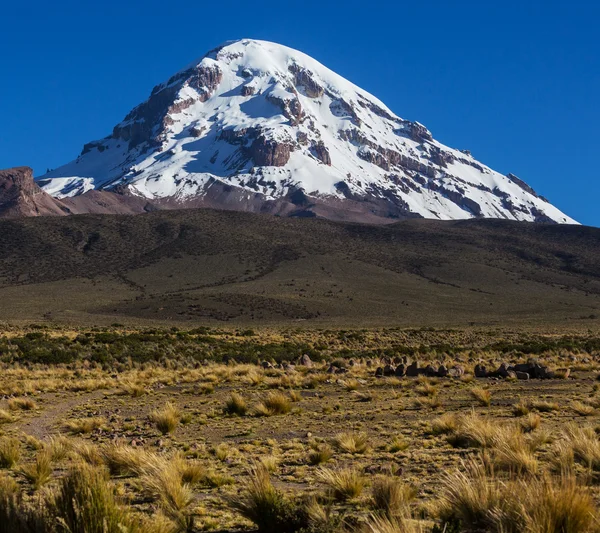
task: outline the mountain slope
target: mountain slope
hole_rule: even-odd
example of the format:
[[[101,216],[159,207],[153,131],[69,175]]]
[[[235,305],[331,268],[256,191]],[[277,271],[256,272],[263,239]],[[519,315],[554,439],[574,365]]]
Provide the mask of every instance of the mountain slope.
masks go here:
[[[147,101],[133,109],[107,138],[86,144],[78,159],[39,178],[43,190],[59,199],[81,195],[93,189],[109,190],[118,194],[147,200],[155,208],[206,207],[372,222],[390,222],[394,219],[420,217],[439,219],[489,218],[564,223],[575,223],[514,175],[503,176],[478,162],[466,151],[453,150],[434,140],[430,132],[421,124],[401,119],[377,99],[301,52],[273,43],[246,39],[222,45],[157,87]]]
[[[181,323],[284,323],[346,326],[367,324],[417,326],[431,325],[504,324],[533,325],[537,323],[572,324],[581,323],[590,328],[600,327],[600,229],[576,225],[531,224],[500,220],[441,221],[417,219],[386,225],[349,224],[316,219],[281,218],[257,214],[204,209],[156,212],[133,216],[116,215],[32,218],[0,221],[0,321],[51,321],[110,324],[114,322]]]

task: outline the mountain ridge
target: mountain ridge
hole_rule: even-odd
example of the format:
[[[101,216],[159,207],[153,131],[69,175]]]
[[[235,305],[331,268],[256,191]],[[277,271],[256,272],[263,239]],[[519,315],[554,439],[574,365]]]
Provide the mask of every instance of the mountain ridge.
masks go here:
[[[37,179],[43,190],[60,200],[83,195],[91,190],[110,191],[158,208],[208,207],[271,213],[286,216],[317,216],[336,220],[383,223],[406,218],[420,217],[441,219],[496,218],[544,222],[575,223],[515,175],[502,176],[474,159],[468,151],[454,150],[436,141],[424,125],[398,117],[379,100],[300,51],[264,41],[244,39],[219,46],[154,88],[149,98],[132,110],[107,138],[87,143],[78,159]]]

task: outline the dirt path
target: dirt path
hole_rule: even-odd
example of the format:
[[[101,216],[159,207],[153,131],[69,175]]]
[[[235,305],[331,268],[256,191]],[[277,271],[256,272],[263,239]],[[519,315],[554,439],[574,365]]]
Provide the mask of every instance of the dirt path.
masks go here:
[[[49,393],[42,395],[38,398],[41,409],[33,417],[25,419],[23,418],[11,424],[11,427],[21,430],[25,434],[41,439],[50,435],[60,433],[60,426],[66,418],[71,409],[87,402],[102,398],[108,392],[105,390],[97,390],[95,391],[80,393]]]

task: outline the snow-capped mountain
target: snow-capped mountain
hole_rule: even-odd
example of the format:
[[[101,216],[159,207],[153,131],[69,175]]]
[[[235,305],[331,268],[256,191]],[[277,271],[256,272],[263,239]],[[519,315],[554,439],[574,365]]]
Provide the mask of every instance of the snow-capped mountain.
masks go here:
[[[565,223],[575,223],[513,174],[503,176],[475,160],[468,151],[454,150],[434,140],[430,132],[421,124],[402,119],[374,97],[303,53],[274,43],[247,39],[223,44],[155,88],[146,102],[134,108],[107,138],[86,144],[79,158],[37,179],[40,186],[57,199],[79,196],[94,189],[112,192],[148,202],[145,208],[210,207],[269,212],[283,215],[320,216],[334,219],[385,222],[407,217],[450,219],[484,217]]]

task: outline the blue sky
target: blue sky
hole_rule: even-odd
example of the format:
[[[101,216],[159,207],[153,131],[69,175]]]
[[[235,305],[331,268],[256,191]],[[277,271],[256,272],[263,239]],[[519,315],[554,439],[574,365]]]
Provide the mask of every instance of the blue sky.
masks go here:
[[[106,136],[129,110],[148,96],[152,87],[223,41],[246,37],[275,41],[302,50],[381,99],[399,116],[424,123],[438,140],[453,147],[470,149],[476,158],[500,172],[517,174],[569,215],[586,224],[600,226],[600,132],[600,42],[597,31],[600,6],[591,0],[555,1],[530,0],[494,2],[457,1],[399,2],[390,1],[340,2],[307,0],[293,3],[271,1],[177,2],[106,0],[99,3],[34,0],[3,5],[0,38],[0,168],[19,165],[33,166],[36,175],[74,159],[86,142]]]

